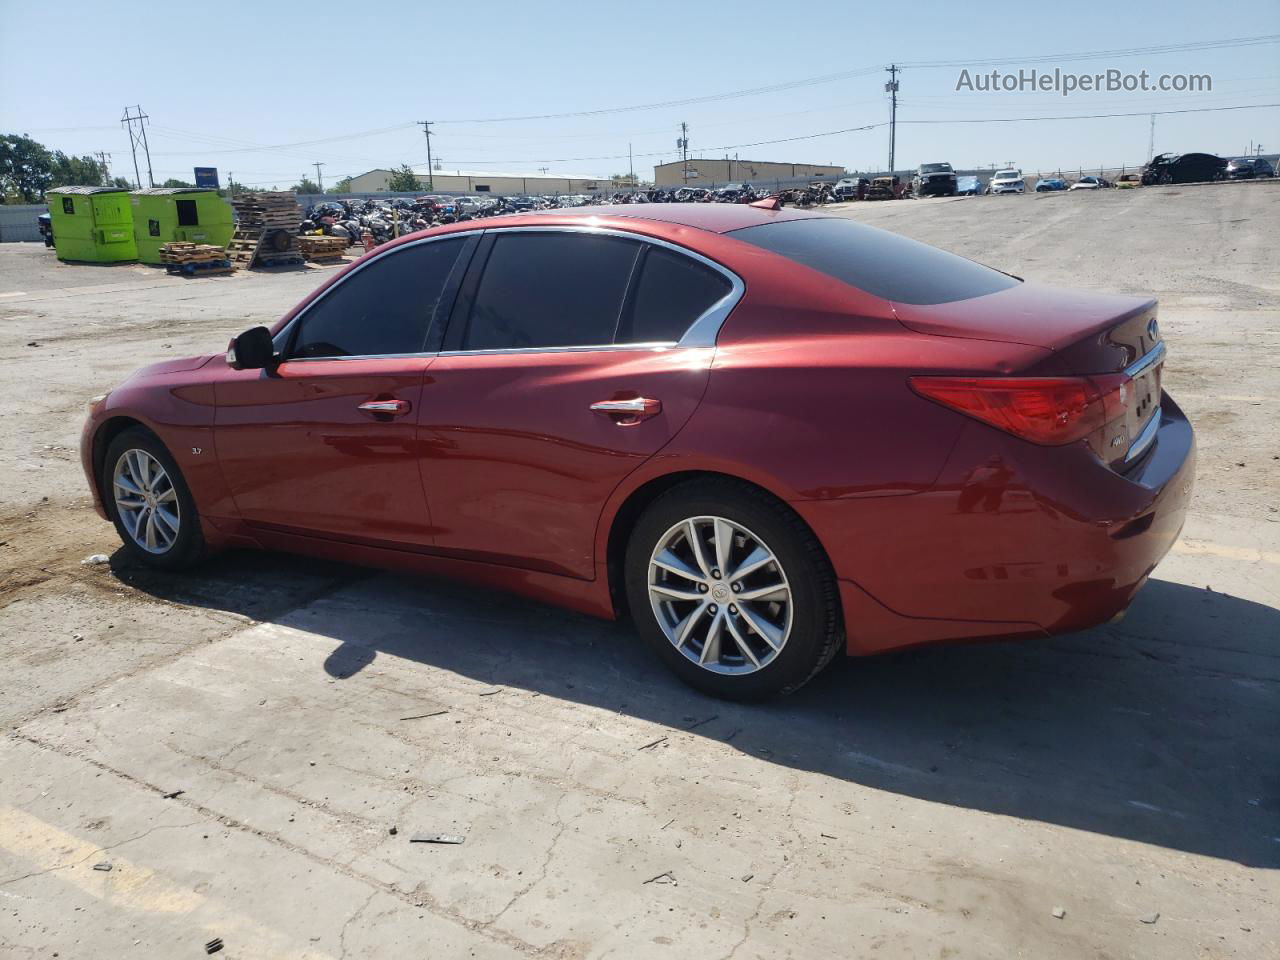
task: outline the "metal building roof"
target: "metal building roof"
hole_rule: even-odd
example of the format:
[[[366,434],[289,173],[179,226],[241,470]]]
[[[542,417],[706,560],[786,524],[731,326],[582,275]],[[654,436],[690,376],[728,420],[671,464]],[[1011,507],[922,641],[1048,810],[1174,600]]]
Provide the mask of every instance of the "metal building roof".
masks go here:
[[[151,196],[206,192],[215,192],[214,188],[188,187],[153,187],[130,191],[136,195],[147,195]]]
[[[126,188],[111,186],[84,186],[61,186],[47,189],[45,194],[95,195],[103,193],[128,192]]]

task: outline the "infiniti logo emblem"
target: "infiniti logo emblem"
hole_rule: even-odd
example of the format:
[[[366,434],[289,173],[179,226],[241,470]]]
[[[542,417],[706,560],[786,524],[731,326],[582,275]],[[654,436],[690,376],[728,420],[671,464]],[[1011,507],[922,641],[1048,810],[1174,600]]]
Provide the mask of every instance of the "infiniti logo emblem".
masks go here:
[[[1149,321],[1147,327],[1147,332],[1148,336],[1153,342],[1159,339],[1159,328],[1157,319],[1153,316]]]

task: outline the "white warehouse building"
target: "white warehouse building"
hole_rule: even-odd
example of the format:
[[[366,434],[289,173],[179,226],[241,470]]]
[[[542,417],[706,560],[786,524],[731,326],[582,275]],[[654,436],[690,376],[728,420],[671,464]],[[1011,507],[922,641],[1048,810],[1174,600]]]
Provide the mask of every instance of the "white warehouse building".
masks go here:
[[[611,190],[615,186],[608,177],[584,175],[528,173],[504,173],[485,171],[436,169],[432,175],[428,176],[428,168],[424,166],[412,168],[423,193],[518,195],[587,194]],[[395,171],[387,169],[375,169],[351,178],[350,193],[387,192],[389,182]]]

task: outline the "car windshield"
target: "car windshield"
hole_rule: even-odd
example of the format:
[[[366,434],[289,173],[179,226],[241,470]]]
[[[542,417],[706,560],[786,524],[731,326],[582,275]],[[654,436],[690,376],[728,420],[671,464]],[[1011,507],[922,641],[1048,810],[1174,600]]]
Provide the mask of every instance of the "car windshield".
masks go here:
[[[930,173],[951,172],[951,165],[947,163],[932,163],[922,165],[920,169],[921,173]]]
[[[726,235],[770,251],[884,299],[909,304],[938,304],[983,296],[1015,286],[1019,280],[988,267],[925,244],[840,217],[817,217],[785,221],[777,221],[731,231]]]
[[[1007,170],[1005,171],[1000,171],[995,174],[995,179],[1000,180],[1007,180],[1020,179],[1021,174],[1017,171]]]

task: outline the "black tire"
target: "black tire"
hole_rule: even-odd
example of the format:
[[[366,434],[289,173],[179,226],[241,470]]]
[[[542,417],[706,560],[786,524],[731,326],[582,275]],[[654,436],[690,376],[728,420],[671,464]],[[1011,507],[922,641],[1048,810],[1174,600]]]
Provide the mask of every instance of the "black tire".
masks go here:
[[[161,570],[177,570],[189,568],[204,558],[205,546],[196,505],[179,467],[162,442],[152,432],[141,427],[133,427],[117,435],[109,445],[104,459],[100,481],[104,504],[122,542],[126,556],[132,561]],[[157,460],[171,481],[178,505],[179,528],[171,546],[162,553],[149,552],[137,543],[124,525],[113,494],[113,479],[116,466],[122,457],[130,450],[141,450]]]
[[[805,523],[788,507],[758,488],[736,481],[710,478],[683,483],[659,497],[640,515],[627,545],[624,576],[629,609],[640,634],[670,669],[687,684],[711,696],[740,701],[760,700],[794,692],[824,669],[842,648],[844,638],[835,576],[825,552]],[[669,640],[660,625],[649,600],[649,562],[661,538],[684,519],[709,516],[722,518],[751,531],[777,558],[792,592],[791,631],[774,658],[752,673],[726,675],[713,672],[692,661]]]

